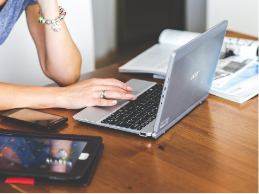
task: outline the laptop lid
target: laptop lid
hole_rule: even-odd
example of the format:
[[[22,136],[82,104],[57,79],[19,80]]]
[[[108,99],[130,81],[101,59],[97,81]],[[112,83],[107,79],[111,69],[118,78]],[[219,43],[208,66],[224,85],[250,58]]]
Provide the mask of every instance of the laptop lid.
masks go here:
[[[207,31],[188,43],[176,50],[171,55],[166,78],[164,84],[164,88],[155,124],[153,137],[157,138],[174,124],[182,118],[200,103],[207,98],[210,89],[217,64],[225,35],[228,22],[225,20]]]

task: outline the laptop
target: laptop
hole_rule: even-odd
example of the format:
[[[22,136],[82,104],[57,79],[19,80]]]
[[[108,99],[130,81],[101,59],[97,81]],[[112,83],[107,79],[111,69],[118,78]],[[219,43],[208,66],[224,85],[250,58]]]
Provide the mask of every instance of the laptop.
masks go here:
[[[144,137],[152,137],[156,139],[164,133],[187,114],[204,101],[208,97],[220,53],[228,22],[225,20],[171,53],[166,77],[163,85],[148,81],[132,79],[126,83],[133,88],[133,93],[137,96],[137,100],[133,101],[118,100],[117,105],[110,107],[88,107],[73,116],[75,120],[137,134]]]

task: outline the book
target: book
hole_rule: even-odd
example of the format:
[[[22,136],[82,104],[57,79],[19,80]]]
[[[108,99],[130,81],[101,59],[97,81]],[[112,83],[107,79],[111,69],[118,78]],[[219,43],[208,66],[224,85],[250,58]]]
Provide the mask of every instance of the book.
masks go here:
[[[161,75],[165,76],[167,71],[169,59],[172,52],[173,51],[180,47],[199,35],[201,34],[192,32],[167,29],[160,34],[158,44],[156,44],[139,55],[131,60],[127,63],[119,68],[119,72],[136,73],[149,73]]]

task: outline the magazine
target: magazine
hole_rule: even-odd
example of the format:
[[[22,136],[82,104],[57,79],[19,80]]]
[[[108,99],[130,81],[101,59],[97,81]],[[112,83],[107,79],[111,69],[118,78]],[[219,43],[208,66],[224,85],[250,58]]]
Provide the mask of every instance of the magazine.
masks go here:
[[[259,90],[258,79],[258,62],[256,62],[251,65],[240,73],[227,82],[221,87],[218,87],[212,86],[210,92],[211,94],[227,99],[235,102],[242,103],[248,100],[258,94]]]
[[[230,80],[234,77],[236,76],[247,68],[248,68],[257,61],[257,57],[237,56],[230,56],[230,57],[219,59],[218,62],[215,74],[213,79],[213,83],[212,85],[216,87],[221,87]]]

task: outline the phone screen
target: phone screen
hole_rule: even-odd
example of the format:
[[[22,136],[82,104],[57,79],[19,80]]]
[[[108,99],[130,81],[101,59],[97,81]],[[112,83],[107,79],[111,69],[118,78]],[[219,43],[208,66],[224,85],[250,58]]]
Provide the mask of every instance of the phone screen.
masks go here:
[[[51,123],[52,123],[62,118],[61,116],[54,115],[38,111],[29,109],[22,109],[15,112],[7,116],[16,119],[17,119],[40,125],[47,126]]]
[[[48,138],[26,137],[21,137],[0,135],[0,168],[17,169],[32,171],[58,172],[59,173],[69,173],[78,159],[88,142],[86,141],[78,141],[55,139]]]

